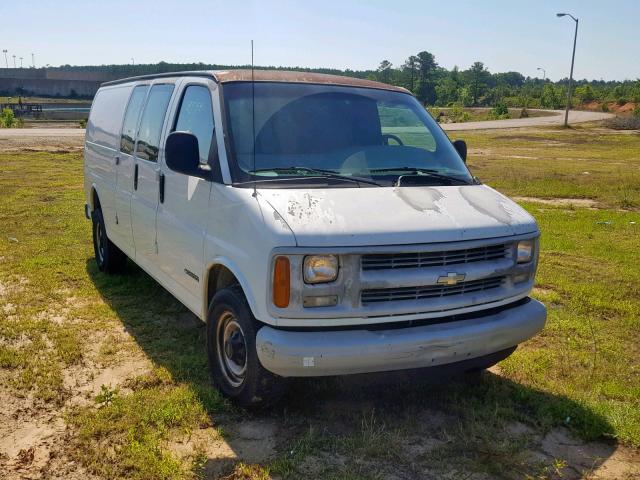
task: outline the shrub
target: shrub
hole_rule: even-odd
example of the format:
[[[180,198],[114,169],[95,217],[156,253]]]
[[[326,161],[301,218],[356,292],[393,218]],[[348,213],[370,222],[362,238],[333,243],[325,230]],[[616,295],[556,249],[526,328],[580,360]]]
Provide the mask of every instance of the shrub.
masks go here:
[[[508,113],[508,108],[504,102],[497,102],[493,107],[489,113],[489,119],[506,119],[510,118],[509,111]]]
[[[621,130],[640,130],[640,116],[635,116],[627,117],[617,116],[612,118],[605,121],[605,126],[606,126],[612,129]]]
[[[463,123],[468,121],[472,118],[469,112],[465,111],[460,103],[457,103],[452,106],[449,116],[452,122],[457,123]]]
[[[79,122],[80,128],[86,128],[87,124],[87,119],[81,119]]]
[[[636,117],[640,117],[640,103],[637,103],[633,111],[633,116]]]
[[[22,120],[15,117],[13,110],[9,108],[4,108],[0,114],[0,128],[14,128],[21,127],[23,124]]]
[[[558,109],[563,105],[562,94],[562,89],[548,83],[544,85],[541,98],[541,105],[545,108]]]
[[[617,104],[620,106],[622,106],[626,104],[627,103],[627,99],[624,97],[619,97],[617,100]]]
[[[590,102],[595,99],[595,95],[594,91],[590,85],[577,86],[575,90],[575,95],[579,98],[581,103],[586,103]]]
[[[520,112],[520,118],[528,118],[529,116],[529,114],[526,108],[522,108]]]
[[[607,101],[603,102],[601,106],[601,110],[604,112],[609,112],[609,109],[610,111]]]

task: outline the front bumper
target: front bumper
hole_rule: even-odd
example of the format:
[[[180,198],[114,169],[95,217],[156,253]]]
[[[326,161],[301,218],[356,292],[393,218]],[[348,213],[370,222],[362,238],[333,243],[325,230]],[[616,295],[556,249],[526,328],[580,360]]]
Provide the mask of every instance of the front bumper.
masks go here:
[[[421,326],[383,330],[305,331],[287,331],[265,326],[258,331],[256,345],[258,357],[264,368],[280,376],[291,377],[340,375],[419,368],[448,364],[483,356],[512,347],[530,338],[543,328],[546,320],[546,307],[536,300],[531,299],[526,303],[488,315],[479,314],[477,318]]]

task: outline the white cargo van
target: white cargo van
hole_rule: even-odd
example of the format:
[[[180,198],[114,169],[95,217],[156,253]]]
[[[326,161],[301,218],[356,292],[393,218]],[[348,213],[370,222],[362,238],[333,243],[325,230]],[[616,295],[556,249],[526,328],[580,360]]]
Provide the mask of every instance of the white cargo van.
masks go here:
[[[86,131],[85,156],[86,216],[92,219],[96,261],[102,272],[120,272],[128,256],[207,324],[208,356],[216,387],[242,405],[270,404],[284,391],[287,377],[339,375],[451,365],[467,370],[486,368],[509,355],[517,345],[544,328],[546,307],[529,297],[537,267],[539,230],[533,218],[517,204],[474,178],[465,165],[466,145],[461,140],[452,143],[416,99],[404,89],[361,79],[297,72],[240,70],[176,73],[132,78],[103,84],[94,100]]]

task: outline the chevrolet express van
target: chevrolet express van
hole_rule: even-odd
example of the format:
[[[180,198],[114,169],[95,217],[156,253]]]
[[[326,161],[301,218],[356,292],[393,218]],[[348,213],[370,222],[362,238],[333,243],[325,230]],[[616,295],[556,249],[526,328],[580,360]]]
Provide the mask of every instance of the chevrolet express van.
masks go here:
[[[362,79],[298,72],[239,70],[161,74],[104,83],[95,96],[86,130],[85,169],[86,216],[92,220],[95,255],[99,270],[109,273],[120,272],[128,256],[207,324],[207,352],[214,383],[223,393],[245,406],[271,404],[284,392],[289,377],[328,376],[454,365],[461,370],[483,369],[507,357],[515,347],[544,328],[546,307],[530,297],[537,265],[539,231],[535,220],[514,202],[474,178],[465,165],[466,145],[461,140],[452,143],[417,100],[405,89]]]

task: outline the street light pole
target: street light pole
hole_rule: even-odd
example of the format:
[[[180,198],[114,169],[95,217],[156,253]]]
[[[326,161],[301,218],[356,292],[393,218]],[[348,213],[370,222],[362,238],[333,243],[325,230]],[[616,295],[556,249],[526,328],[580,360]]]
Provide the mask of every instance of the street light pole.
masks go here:
[[[35,66],[34,53],[31,53],[32,59],[32,67],[35,68]]]
[[[573,74],[575,54],[576,44],[577,39],[578,23],[579,23],[578,19],[567,13],[557,13],[557,17],[569,16],[573,19],[575,23],[575,27],[573,48],[571,65],[567,96],[567,103],[566,107],[565,116],[564,126],[568,128],[568,116],[571,103],[572,80]]]
[[[23,68],[23,57],[19,57],[20,61],[20,68]]]
[[[4,55],[5,59],[6,68],[10,68],[8,66],[8,61],[7,56],[8,50],[4,49],[2,51]]]
[[[13,64],[15,70],[16,67],[16,55],[14,55],[16,54],[12,55],[13,59]]]
[[[546,79],[546,70],[544,68],[538,67],[537,66],[537,70],[542,71],[543,71],[543,81],[547,80]]]

